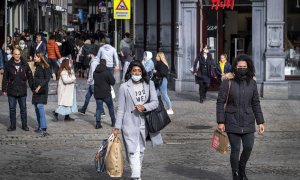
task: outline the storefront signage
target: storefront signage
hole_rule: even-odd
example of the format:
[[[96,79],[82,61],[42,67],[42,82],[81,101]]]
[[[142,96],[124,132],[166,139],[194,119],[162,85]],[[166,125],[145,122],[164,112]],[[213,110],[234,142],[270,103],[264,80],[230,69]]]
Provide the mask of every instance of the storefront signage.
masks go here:
[[[212,26],[208,25],[207,28],[208,31],[212,31],[217,30],[217,26]]]
[[[130,1],[132,0],[114,0],[114,19],[130,19],[131,6]]]
[[[218,10],[219,8],[219,7],[223,9],[227,8],[228,9],[230,8],[232,11],[234,7],[234,0],[210,0],[212,5],[211,7],[212,11],[213,9]]]

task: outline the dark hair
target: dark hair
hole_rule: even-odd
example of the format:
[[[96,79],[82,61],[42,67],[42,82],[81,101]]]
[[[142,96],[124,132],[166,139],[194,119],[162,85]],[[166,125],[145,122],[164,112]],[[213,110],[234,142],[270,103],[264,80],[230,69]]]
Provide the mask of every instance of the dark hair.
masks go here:
[[[49,40],[52,39],[50,40],[55,40],[55,35],[51,34],[53,35],[50,35]]]
[[[100,59],[100,60],[99,64],[105,66],[106,66],[106,59]]]
[[[130,37],[130,33],[128,32],[127,32],[124,34],[126,38],[129,38]]]
[[[134,61],[132,61],[129,65],[129,66],[125,75],[125,81],[128,81],[131,77],[131,72],[133,68],[133,67],[137,66],[141,68],[142,72],[142,81],[144,81],[148,84],[149,84],[149,80],[147,74],[147,73],[143,65],[140,61],[136,60]]]
[[[236,67],[238,63],[238,62],[243,61],[245,61],[247,64],[248,71],[246,75],[248,77],[246,78],[248,85],[250,81],[255,75],[255,70],[251,56],[245,54],[241,54],[237,56],[236,57],[232,66],[231,72],[234,72],[232,73],[237,74],[236,71]]]

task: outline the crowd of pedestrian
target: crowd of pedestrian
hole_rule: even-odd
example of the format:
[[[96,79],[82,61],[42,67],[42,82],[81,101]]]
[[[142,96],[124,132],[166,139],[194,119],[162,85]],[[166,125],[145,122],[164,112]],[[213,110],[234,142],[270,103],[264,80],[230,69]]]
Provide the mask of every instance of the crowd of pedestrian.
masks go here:
[[[147,132],[144,113],[156,109],[159,103],[158,96],[161,95],[166,102],[168,115],[174,114],[172,103],[167,92],[169,66],[165,52],[157,52],[154,60],[152,52],[146,50],[142,60],[135,60],[133,52],[133,45],[130,39],[130,34],[126,33],[120,44],[120,54],[110,43],[110,38],[101,33],[91,34],[86,34],[55,32],[49,35],[49,39],[45,38],[45,33],[36,34],[34,42],[27,33],[15,34],[13,38],[8,36],[6,44],[0,51],[0,87],[3,95],[8,97],[10,125],[6,131],[16,131],[16,105],[19,104],[21,116],[22,127],[23,131],[29,131],[27,124],[27,109],[26,104],[27,86],[32,90],[32,102],[36,111],[37,127],[34,131],[42,137],[48,136],[45,112],[48,96],[48,84],[51,78],[57,81],[58,106],[53,112],[54,120],[58,121],[61,114],[67,122],[74,120],[70,115],[78,112],[85,114],[91,97],[94,96],[96,102],[95,117],[95,129],[102,129],[101,116],[105,115],[103,103],[107,105],[111,121],[112,132],[116,137],[121,129],[131,169],[131,179],[140,179],[145,147],[146,137],[149,136],[154,146],[164,144],[160,132],[154,133]],[[245,171],[246,165],[251,153],[254,141],[255,121],[259,127],[259,134],[264,132],[264,120],[260,105],[255,77],[255,71],[251,57],[244,55],[237,56],[232,67],[227,59],[227,54],[221,54],[219,62],[215,64],[208,46],[205,46],[195,60],[192,70],[196,82],[199,86],[200,103],[204,102],[212,78],[218,79],[221,84],[217,102],[217,128],[221,131],[227,131],[231,148],[230,162],[234,179],[247,179]],[[77,78],[87,78],[87,92],[83,106],[78,109],[76,97],[76,82]],[[118,108],[115,116],[112,91],[115,84],[114,71],[122,70],[122,83],[119,89],[118,100]],[[243,152],[239,158],[241,142],[243,143]]]

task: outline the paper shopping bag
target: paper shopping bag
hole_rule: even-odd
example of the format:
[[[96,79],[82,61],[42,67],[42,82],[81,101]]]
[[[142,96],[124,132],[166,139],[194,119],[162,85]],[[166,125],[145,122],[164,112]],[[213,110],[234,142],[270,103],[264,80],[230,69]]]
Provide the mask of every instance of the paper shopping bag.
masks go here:
[[[217,129],[214,132],[214,133],[211,140],[211,148],[221,153],[222,154],[226,154],[226,153],[228,150],[228,137],[226,133],[227,132],[223,132]]]
[[[106,154],[105,159],[105,163],[106,171],[110,177],[122,177],[123,171],[123,164],[122,149],[122,145],[120,139],[117,137],[112,138],[114,139],[109,140]]]
[[[114,138],[113,134],[107,139],[103,140],[98,149],[96,153],[94,161],[95,163],[96,170],[98,173],[105,172],[106,172],[105,165],[105,158],[107,150],[108,145],[108,141]]]

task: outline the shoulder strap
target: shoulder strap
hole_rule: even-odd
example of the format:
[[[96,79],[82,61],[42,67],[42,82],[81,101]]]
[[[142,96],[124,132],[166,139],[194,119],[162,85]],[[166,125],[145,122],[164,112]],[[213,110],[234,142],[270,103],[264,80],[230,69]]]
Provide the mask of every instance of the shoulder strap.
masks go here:
[[[231,80],[229,80],[228,85],[229,86],[228,89],[226,101],[224,107],[224,112],[226,109],[229,97],[229,95],[231,87]]]

